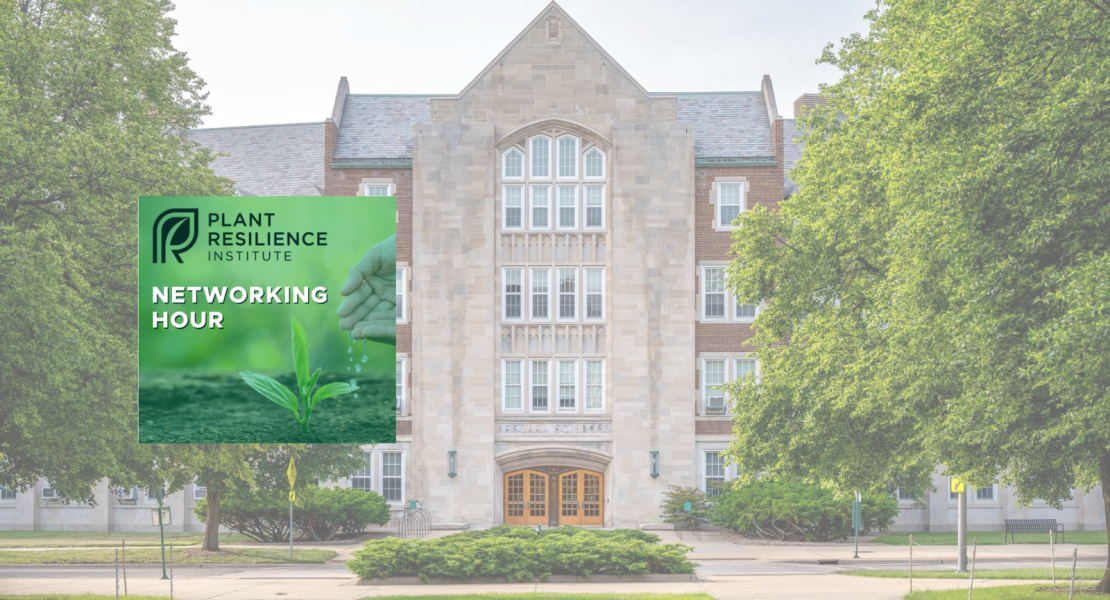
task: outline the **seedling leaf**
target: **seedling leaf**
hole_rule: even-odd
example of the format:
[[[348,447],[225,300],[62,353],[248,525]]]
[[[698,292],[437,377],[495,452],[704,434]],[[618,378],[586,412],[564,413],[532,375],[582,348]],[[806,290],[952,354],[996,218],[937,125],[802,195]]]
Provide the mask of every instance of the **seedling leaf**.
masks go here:
[[[353,392],[360,388],[356,385],[352,385],[348,383],[336,382],[324,386],[319,389],[312,398],[312,407],[322,400],[334,396]]]
[[[301,391],[301,397],[308,400],[311,396],[312,391],[315,386],[321,372],[321,368],[318,368],[311,377],[306,385]]]
[[[296,413],[298,409],[298,402],[296,398],[290,390],[275,379],[264,375],[247,372],[241,372],[240,374],[247,384],[264,396],[276,403]]]
[[[306,335],[302,326],[294,317],[291,317],[292,343],[294,362],[298,385],[302,389],[302,394],[305,387],[309,380],[309,362]]]

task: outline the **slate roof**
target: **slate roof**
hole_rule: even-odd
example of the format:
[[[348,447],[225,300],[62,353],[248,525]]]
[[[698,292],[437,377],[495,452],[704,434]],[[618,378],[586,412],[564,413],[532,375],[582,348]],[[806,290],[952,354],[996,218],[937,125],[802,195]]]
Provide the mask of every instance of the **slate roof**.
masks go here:
[[[677,93],[676,113],[679,121],[691,123],[695,126],[695,158],[764,158],[776,156],[764,98],[761,92],[714,92],[710,93]]]
[[[795,119],[784,119],[784,195],[788,197],[793,194],[795,185],[791,179],[790,174],[801,155],[804,145],[804,138],[798,133]]]
[[[413,126],[431,122],[431,96],[377,95],[361,95],[351,94],[346,97],[335,147],[334,157],[339,163],[344,159],[394,158],[412,158]]]
[[[247,196],[320,196],[324,187],[325,127],[322,122],[278,125],[267,125],[187,130],[181,136],[217,153],[227,154],[217,158],[213,165],[216,174],[235,180],[238,193]]]

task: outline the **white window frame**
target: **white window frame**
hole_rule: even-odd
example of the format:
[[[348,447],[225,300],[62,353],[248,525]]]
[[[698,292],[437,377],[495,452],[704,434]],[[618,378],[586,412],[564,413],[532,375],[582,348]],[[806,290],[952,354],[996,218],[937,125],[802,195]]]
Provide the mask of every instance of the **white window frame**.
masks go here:
[[[526,221],[527,204],[525,196],[525,186],[518,184],[507,184],[502,186],[502,220],[501,225],[503,230],[511,230],[515,231],[524,229]],[[520,212],[519,221],[519,225],[515,226],[510,226],[508,216],[509,207],[508,202],[509,198],[508,189],[519,190],[519,206],[517,207]]]
[[[0,485],[0,502],[13,502],[17,499],[18,493],[15,489],[7,486]]]
[[[361,195],[365,197],[377,196],[394,197],[394,192],[393,183],[383,181],[381,182],[361,182]],[[379,188],[384,186],[386,194],[370,194],[370,188]]]
[[[203,484],[196,480],[194,480],[193,484],[193,488],[192,497],[194,502],[198,501],[202,499],[206,499],[207,495],[207,486]]]
[[[903,498],[902,493],[902,488],[900,487],[895,489],[894,495],[896,500],[900,503],[912,503],[916,501],[912,498],[908,498],[910,497]]]
[[[515,147],[513,147],[502,154],[502,179],[510,181],[520,181],[524,180],[524,176],[529,168],[529,161],[526,153]],[[509,175],[508,164],[508,158],[510,154],[515,152],[520,158],[520,174],[516,176]]]
[[[407,324],[408,320],[407,296],[409,275],[407,266],[398,265],[396,268],[396,294],[395,298],[396,308],[396,322],[400,324]]]
[[[554,271],[555,285],[556,311],[556,321],[572,322],[577,321],[581,318],[578,309],[579,281],[579,269],[575,267],[555,267]],[[568,271],[574,273],[574,289],[572,293],[564,293],[561,288],[561,278],[560,274],[564,271]],[[573,298],[573,317],[562,317],[562,300],[564,296],[569,296]]]
[[[528,186],[528,224],[530,229],[535,230],[552,230],[552,218],[553,190],[551,184],[534,184]],[[546,225],[542,226],[537,225],[535,221],[535,189],[542,188],[546,190]]]
[[[702,401],[702,415],[728,415],[729,411],[727,401],[727,395],[724,390],[719,390],[719,397],[723,398],[723,410],[718,413],[709,413],[709,401],[710,397],[718,397],[718,394],[711,394],[708,379],[708,363],[713,362],[722,362],[721,382],[714,386],[721,386],[726,385],[729,381],[730,357],[724,356],[702,357],[700,378]]]
[[[701,318],[706,321],[721,322],[727,322],[729,319],[729,295],[727,287],[725,284],[725,265],[703,265],[701,268],[700,287],[701,303]],[[710,317],[707,313],[708,300],[709,292],[707,291],[708,281],[707,273],[711,270],[717,270],[721,271],[721,292],[711,292],[714,294],[721,294],[723,299],[722,315]]]
[[[591,146],[585,149],[582,155],[582,164],[583,180],[602,180],[606,178],[607,168],[607,158],[606,153],[596,146]],[[589,175],[587,167],[587,157],[590,153],[595,151],[601,156],[601,175]]]
[[[376,481],[378,485],[378,493],[386,497],[385,481],[387,478],[385,474],[385,458],[388,453],[390,455],[395,454],[400,456],[399,466],[400,472],[400,476],[389,476],[388,478],[395,478],[400,480],[400,498],[397,500],[387,500],[387,503],[396,506],[403,505],[405,501],[405,494],[406,484],[405,469],[406,465],[405,458],[405,451],[401,450],[382,450],[375,453],[378,457],[377,471],[378,475]]]
[[[760,380],[760,364],[758,359],[752,354],[746,354],[739,356],[733,356],[731,360],[732,376],[728,381],[737,381],[740,375],[738,367],[738,363],[741,361],[750,361],[754,363],[753,373],[757,382]]]
[[[582,192],[582,229],[591,231],[598,230],[604,230],[606,227],[606,212],[605,208],[606,204],[606,185],[602,184],[584,184]],[[601,224],[598,226],[589,226],[589,219],[588,189],[600,189],[601,203],[600,207],[601,219]]]
[[[605,321],[606,309],[606,271],[604,267],[584,267],[582,270],[582,279],[583,309],[581,317],[583,321],[594,322],[600,322]],[[600,316],[594,317],[589,317],[589,299],[591,295],[600,295],[601,299],[601,312]],[[601,288],[600,292],[589,292],[589,274],[591,271],[600,272],[600,278]]]
[[[525,366],[531,364],[522,358],[504,358],[502,361],[501,377],[502,383],[501,389],[502,411],[509,413],[519,413],[524,411],[525,402],[528,401],[528,394],[525,394],[526,387]],[[520,406],[514,408],[508,405],[508,390],[509,386],[508,375],[508,367],[509,363],[517,363],[519,366],[519,381],[515,384],[518,388],[518,401]]]
[[[530,413],[549,414],[552,412],[554,403],[553,400],[552,387],[553,377],[552,372],[554,359],[548,358],[528,359],[528,407]],[[534,401],[535,397],[534,394],[536,385],[534,381],[535,363],[546,363],[546,368],[543,370],[546,375],[546,385],[540,386],[546,390],[546,398],[547,404],[546,408],[536,408]]]
[[[524,267],[502,267],[501,287],[502,317],[502,321],[523,321],[525,317],[525,278]],[[515,316],[510,316],[508,312],[509,302],[508,303],[510,293],[508,289],[510,272],[515,272],[518,276],[519,291],[515,293],[518,300],[518,305],[519,315]]]
[[[750,317],[748,316],[740,316],[737,314],[740,306],[749,306],[747,305],[742,305],[733,297],[731,304],[733,320],[738,323],[754,323],[761,311],[762,307],[762,303],[758,303],[754,304],[755,310],[755,315]]]
[[[541,135],[529,138],[528,143],[528,154],[527,152],[529,178],[533,180],[552,180],[552,168],[554,149],[555,145],[551,137]],[[547,143],[547,174],[537,174],[536,169],[536,142],[544,139]]]
[[[579,398],[580,394],[579,385],[579,372],[577,359],[558,358],[555,361],[555,373],[556,411],[559,413],[575,413],[579,412]],[[562,407],[562,389],[564,385],[562,378],[562,366],[569,363],[573,369],[571,386],[573,387],[573,407]]]
[[[740,194],[738,208],[737,217],[746,211],[748,185],[747,181],[723,180],[719,180],[715,182],[716,191],[715,196],[716,200],[714,210],[714,225],[716,230],[721,231],[732,231],[737,228],[731,222],[725,222],[722,215],[723,199],[723,193],[725,188],[738,187]],[[729,206],[735,206],[730,203]]]
[[[550,321],[553,317],[552,288],[551,278],[553,270],[553,267],[529,267],[528,296],[528,316],[531,321],[543,322]],[[534,298],[541,297],[546,297],[547,303],[547,316],[537,316],[535,309],[535,303]],[[536,293],[537,272],[543,272],[543,283],[546,287],[546,292]]]
[[[560,184],[553,187],[555,191],[554,210],[556,221],[556,229],[561,230],[576,230],[580,229],[578,220],[579,212],[579,193],[577,185]],[[564,225],[562,215],[563,211],[562,198],[562,190],[570,188],[573,192],[573,223],[569,225]]]
[[[989,488],[985,487],[984,488],[974,487],[974,495],[969,495],[969,499],[974,498],[975,503],[995,503],[999,501],[998,484],[991,484]],[[981,489],[991,489],[991,498],[980,498],[979,493]]]
[[[579,165],[579,156],[580,140],[576,136],[570,135],[562,135],[555,140],[554,165],[556,179],[569,180],[578,179]],[[562,175],[562,145],[564,140],[569,140],[573,142],[573,147],[570,151],[574,161],[573,166],[573,172],[569,175]]]
[[[396,361],[399,365],[399,375],[397,384],[400,386],[401,394],[397,398],[397,403],[396,410],[402,413],[407,405],[407,357],[403,356],[397,356]]]
[[[376,472],[376,467],[374,463],[374,453],[371,451],[363,451],[363,459],[366,466],[356,470],[348,478],[348,488],[363,491],[375,491],[375,485],[374,476]],[[366,485],[355,487],[356,480]],[[359,474],[360,470],[364,474]]]
[[[701,465],[701,488],[707,498],[713,498],[723,493],[723,489],[718,488],[711,492],[710,480],[715,481],[727,482],[729,478],[727,459],[723,455],[725,450],[709,449],[702,450]],[[720,475],[709,476],[709,461],[708,459],[710,454],[716,454],[719,461],[719,467]]]
[[[119,487],[114,490],[117,498],[120,502],[137,503],[139,499],[139,489],[133,485],[129,487]]]
[[[156,503],[158,499],[158,492],[161,491],[162,493],[162,500],[164,501],[168,498],[169,494],[166,493],[164,489],[160,490],[150,488],[146,490],[146,500],[155,502]]]
[[[582,404],[584,412],[595,413],[603,413],[606,409],[606,363],[605,359],[586,358],[582,360],[583,365],[582,374],[583,388],[582,392],[583,399]],[[600,369],[601,381],[598,385],[601,391],[600,398],[601,402],[599,407],[589,407],[589,389],[591,384],[589,382],[589,364],[600,364]]]

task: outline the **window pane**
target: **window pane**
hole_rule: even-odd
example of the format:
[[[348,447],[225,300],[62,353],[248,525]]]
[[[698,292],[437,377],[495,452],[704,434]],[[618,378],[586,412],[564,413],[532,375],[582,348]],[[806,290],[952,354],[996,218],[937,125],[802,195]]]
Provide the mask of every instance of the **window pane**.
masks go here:
[[[576,200],[576,188],[572,186],[560,186],[558,189],[559,223],[559,228],[575,228],[577,203]]]
[[[976,488],[976,500],[994,500],[994,485],[981,488]]]
[[[403,477],[401,452],[382,452],[382,494],[388,502],[400,502],[402,499],[402,477]]]
[[[586,408],[592,410],[597,410],[603,408],[603,362],[598,360],[590,360],[586,362]]]
[[[567,319],[571,319],[575,318],[576,310],[576,269],[558,269],[559,283],[559,318]]]
[[[753,304],[742,304],[736,303],[736,317],[743,319],[753,319],[756,317],[757,309],[757,305]]]
[[[534,177],[550,177],[550,139],[540,137],[532,139],[531,148],[531,175]]]
[[[913,500],[912,496],[908,493],[910,492],[900,487],[897,491],[897,496],[898,500]]]
[[[559,155],[559,177],[576,177],[577,147],[577,140],[574,138],[562,138],[558,140]]]
[[[534,361],[532,364],[532,375],[531,379],[532,393],[532,410],[547,410],[549,405],[548,400],[548,361]]]
[[[736,219],[740,212],[740,206],[724,206],[723,204],[720,208],[720,226],[730,226]]]
[[[403,360],[396,360],[396,373],[395,377],[396,383],[396,407],[400,408],[402,405],[404,387],[403,372]]]
[[[516,319],[522,316],[522,269],[505,269],[505,317],[509,319]]]
[[[531,317],[534,319],[545,319],[549,318],[549,273],[548,269],[535,268],[531,270],[531,296],[532,310]]]
[[[535,228],[545,228],[549,227],[548,214],[549,216],[549,202],[550,186],[532,186],[531,191],[532,220],[531,226]]]
[[[504,177],[510,177],[514,178],[523,177],[522,166],[522,154],[518,151],[512,150],[505,155],[505,170]]]
[[[390,196],[390,185],[366,185],[366,196]]]
[[[586,223],[586,227],[596,228],[603,226],[603,192],[604,188],[600,186],[585,186]]]
[[[405,271],[404,269],[396,269],[396,295],[395,299],[396,309],[396,318],[400,320],[404,318],[404,294],[406,290]]]
[[[725,384],[725,360],[707,360],[705,363],[705,372],[704,376],[707,393],[711,393],[716,387]],[[719,392],[712,395],[720,395]]]
[[[706,495],[711,497],[720,495],[723,491],[719,486],[725,481],[725,464],[720,452],[710,452],[705,452],[705,485]]]
[[[505,222],[504,226],[507,228],[520,228],[522,225],[522,188],[519,186],[507,186],[504,188],[505,198]]]
[[[521,408],[521,361],[505,361],[505,379],[504,402],[505,408],[509,410],[516,410]]]
[[[725,205],[732,205],[739,206],[742,201],[742,184],[738,183],[720,183],[720,204]]]
[[[703,286],[705,297],[705,317],[712,318],[720,318],[725,316],[724,272],[723,268],[706,268],[704,271],[704,279]]]
[[[736,359],[735,364],[736,376],[738,379],[751,374],[755,375],[757,362],[755,359]]]
[[[586,177],[600,177],[604,176],[602,154],[597,149],[591,149],[585,156],[585,173]]]
[[[576,363],[573,361],[559,361],[559,409],[574,409],[576,406],[576,392],[575,369]]]
[[[0,486],[0,500],[14,500],[16,497],[16,492],[12,489],[8,487],[4,486]]]
[[[595,268],[589,268],[585,270],[586,280],[586,318],[602,318],[603,314],[603,299],[604,273],[603,269]]]

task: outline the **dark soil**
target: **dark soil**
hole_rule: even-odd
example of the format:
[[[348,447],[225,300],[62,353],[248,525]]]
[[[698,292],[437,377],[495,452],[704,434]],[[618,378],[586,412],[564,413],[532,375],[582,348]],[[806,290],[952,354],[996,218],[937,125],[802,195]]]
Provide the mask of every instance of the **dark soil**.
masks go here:
[[[139,443],[394,443],[396,434],[395,407],[395,382],[392,374],[343,372],[322,372],[316,388],[334,382],[355,379],[359,387],[356,399],[351,393],[321,400],[313,410],[307,434],[303,433],[291,411],[276,404],[251,388],[235,373],[143,373],[140,378]],[[292,390],[297,397],[295,373],[269,374]]]

